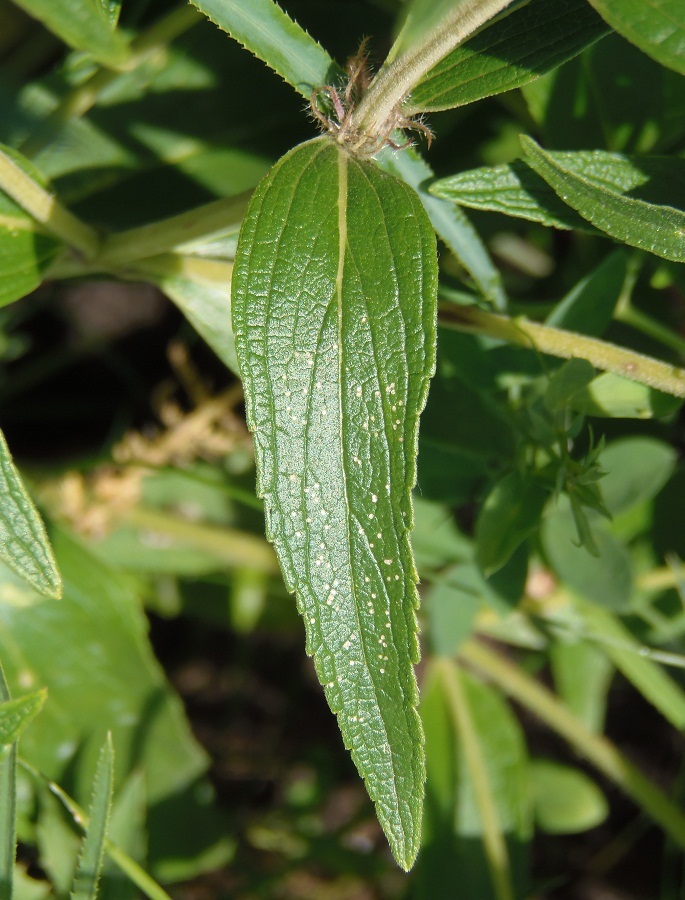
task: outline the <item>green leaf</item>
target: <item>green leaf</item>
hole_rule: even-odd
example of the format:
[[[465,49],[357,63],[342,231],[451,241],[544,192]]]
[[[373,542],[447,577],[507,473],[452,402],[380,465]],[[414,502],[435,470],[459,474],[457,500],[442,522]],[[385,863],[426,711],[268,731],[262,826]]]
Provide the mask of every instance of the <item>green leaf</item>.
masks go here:
[[[392,60],[401,53],[405,53],[418,43],[435,28],[453,5],[453,0],[407,0],[402,9],[402,21],[388,58]]]
[[[88,52],[97,61],[104,65],[116,67],[124,63],[128,55],[128,45],[122,34],[116,31],[109,12],[99,0],[15,0],[28,14],[37,19],[51,31],[72,48]]]
[[[526,135],[520,137],[528,163],[550,184],[561,199],[572,207],[596,227],[618,240],[676,262],[685,262],[685,160],[666,157],[632,157],[601,151],[547,152]]]
[[[43,233],[26,214],[21,213],[15,217],[3,215],[0,207],[0,307],[25,296],[37,288],[43,280],[43,274],[56,255],[59,245],[53,238]]]
[[[633,586],[631,560],[624,546],[600,524],[593,528],[592,534],[598,555],[591,555],[583,546],[578,546],[577,527],[566,503],[560,500],[558,510],[544,520],[541,532],[545,553],[558,578],[576,593],[603,607],[618,610],[625,610],[630,602]]]
[[[16,759],[17,755],[16,744],[13,744],[5,758],[0,758],[0,896],[12,900],[16,849],[16,786],[17,766]],[[10,692],[6,681],[2,665],[0,663],[0,701],[4,704],[11,702]]]
[[[553,189],[520,159],[511,163],[492,167],[484,167],[466,171],[433,182],[428,189],[432,195],[466,207],[486,210],[541,223],[550,227],[596,232],[584,219],[557,197]]]
[[[427,186],[433,178],[433,171],[425,160],[414,150],[410,148],[400,153],[385,151],[379,155],[378,163],[387,171],[400,177],[417,192],[435,230],[468,273],[483,296],[498,309],[505,309],[507,304],[501,276],[494,264],[481,238],[462,210],[429,192]]]
[[[198,333],[232,372],[238,372],[234,338],[231,326],[231,264],[212,260],[195,260],[196,266],[191,274],[173,272],[179,262],[171,256],[145,261],[136,268],[150,277],[178,307]],[[203,267],[211,273],[211,278],[203,277]]]
[[[600,789],[587,775],[577,769],[546,759],[532,759],[529,768],[536,820],[541,829],[550,834],[571,834],[581,832],[598,826],[606,819],[609,810],[607,801]]]
[[[617,516],[646,501],[652,500],[667,482],[674,471],[678,456],[676,450],[667,443],[650,437],[637,436],[624,438],[613,441],[604,448],[599,459],[599,464],[606,472],[601,483],[603,500],[607,509],[613,516]]]
[[[572,397],[595,377],[595,369],[586,359],[575,358],[567,361],[553,373],[550,379],[543,398],[546,408],[552,411],[557,411],[565,408]]]
[[[463,737],[458,728],[457,719],[443,675],[451,664],[447,661],[433,661],[428,666],[421,696],[421,714],[426,734],[426,759],[427,767],[425,832],[416,872],[417,896],[434,900],[454,900],[455,896],[485,900],[495,900],[508,895],[493,890],[490,868],[482,841],[484,829],[474,784],[467,762]],[[460,677],[501,832],[506,839],[516,896],[525,896],[525,845],[532,833],[532,813],[527,775],[527,755],[522,728],[501,693],[460,671]]]
[[[547,0],[530,0],[502,16],[449,54],[428,73],[412,90],[408,105],[410,113],[439,111],[459,106],[521,86],[569,60],[609,32],[607,26],[584,0],[557,0],[552,10]]]
[[[594,642],[610,659],[627,680],[677,729],[681,731],[685,728],[685,692],[662,666],[645,656],[642,646],[616,616],[596,603],[588,603],[577,597],[575,603],[582,616],[585,636]]]
[[[48,692],[44,689],[13,700],[6,700],[0,704],[0,745],[8,745],[17,741],[25,728],[40,711],[44,705]]]
[[[596,733],[602,733],[608,690],[614,671],[614,667],[603,651],[588,640],[570,640],[566,639],[553,641],[550,647],[550,662],[557,693],[569,709],[587,728]]]
[[[51,780],[62,781],[67,770],[83,777],[76,789],[87,794],[91,787],[90,768],[83,765],[86,752],[95,758],[109,729],[117,746],[116,769],[118,779],[126,778],[132,766],[144,772],[149,799],[150,861],[161,878],[167,866],[185,878],[195,870],[193,860],[211,844],[226,849],[225,822],[218,823],[201,777],[206,769],[206,757],[190,733],[179,702],[151,652],[147,635],[148,624],[129,578],[112,569],[58,529],[54,536],[55,553],[64,577],[64,597],[58,602],[45,600],[13,579],[8,571],[0,568],[0,588],[6,601],[0,605],[0,653],[11,685],[46,685],[51,700],[22,738],[22,756]],[[174,817],[188,826],[174,835],[164,827]]]
[[[680,0],[652,0],[647,4],[640,0],[589,0],[595,8],[611,27],[661,64],[685,75],[685,8]]]
[[[279,5],[271,0],[250,0],[249,4],[241,0],[192,0],[193,4],[213,22],[265,63],[308,100],[316,89],[339,79],[342,73],[326,51],[283,11]]]
[[[492,575],[506,563],[520,544],[537,528],[545,505],[550,495],[537,478],[513,472],[496,482],[484,503],[477,520],[475,534],[477,549],[477,562],[486,576]]]
[[[33,220],[31,216],[0,189],[0,307],[25,296],[39,286],[43,278],[43,274],[56,255],[61,245],[55,238],[48,234]],[[7,148],[2,148],[19,167],[26,171],[25,161]],[[33,176],[34,171],[27,173]]]
[[[474,627],[474,619],[482,599],[477,593],[464,590],[462,582],[463,566],[456,566],[447,570],[431,587],[423,601],[428,613],[428,621],[431,644],[434,654],[438,656],[453,657],[460,643],[471,635]]]
[[[111,734],[109,734],[101,750],[96,769],[85,837],[83,842],[71,893],[71,900],[97,900],[98,887],[103,865],[108,823],[111,809],[114,773],[114,755]]]
[[[617,34],[610,34],[570,62],[521,88],[529,110],[538,125],[537,129],[543,145],[570,150],[597,147],[620,152],[650,152],[657,146],[668,152],[673,146],[679,146],[685,126],[685,81],[683,76],[660,65]]]
[[[622,249],[607,256],[599,266],[579,282],[574,287],[555,307],[546,320],[546,325],[593,336],[601,336],[612,321],[614,312],[625,283],[627,272],[627,255]]]
[[[24,487],[18,472],[12,460],[4,435],[0,431],[0,559],[36,590],[48,597],[60,598],[62,590],[61,580],[42,521]]]
[[[349,749],[377,808],[379,818],[399,864],[410,869],[419,845],[424,769],[413,662],[418,661],[415,573],[408,536],[412,524],[411,489],[414,483],[418,420],[434,367],[437,271],[434,233],[415,192],[371,163],[355,160],[325,138],[296,147],[278,163],[256,191],[241,230],[233,278],[233,326],[245,391],[248,422],[255,435],[259,493],[265,497],[268,535],[275,544],[288,589],[295,591],[307,631],[307,646]]]
[[[646,385],[606,371],[599,375],[569,398],[569,407],[575,411],[587,415],[599,417],[648,419],[666,416],[674,412],[682,403],[682,399],[650,387]]]

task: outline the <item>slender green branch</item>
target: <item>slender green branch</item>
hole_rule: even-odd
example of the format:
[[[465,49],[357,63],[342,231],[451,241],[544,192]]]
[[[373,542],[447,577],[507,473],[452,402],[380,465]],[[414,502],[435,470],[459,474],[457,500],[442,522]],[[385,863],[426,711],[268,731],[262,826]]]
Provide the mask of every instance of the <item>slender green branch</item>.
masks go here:
[[[149,900],[171,900],[170,896],[151,878],[139,864],[109,839],[106,839],[105,844],[107,854]],[[37,779],[44,782],[50,791],[56,796],[78,825],[86,832],[90,820],[87,815],[73,798],[57,784],[20,757],[19,763],[23,769]]]
[[[57,201],[56,197],[40,185],[17,165],[9,155],[0,150],[0,188],[49,232],[80,252],[87,259],[92,258],[97,252],[100,240],[96,231],[81,221]]]
[[[182,245],[221,232],[226,232],[233,224],[237,232],[252,192],[245,192],[239,196],[218,200],[172,217],[114,234],[105,239],[97,260],[107,266],[123,264],[166,253]]]
[[[30,157],[36,156],[51,137],[54,127],[64,122],[82,117],[93,107],[101,93],[118,79],[123,74],[134,70],[153,55],[203,19],[202,15],[193,7],[185,5],[172,10],[131,41],[130,54],[119,69],[99,68],[88,78],[65,95],[47,118],[38,132],[26,141],[21,152]]]
[[[584,757],[619,787],[681,847],[685,849],[685,816],[675,804],[620,753],[618,749],[605,737],[594,734],[549,691],[515,665],[476,641],[468,641],[460,648],[460,658],[533,713],[574,747],[579,754]]]
[[[377,136],[386,132],[395,112],[402,104],[412,89],[438,62],[479,28],[509,5],[512,0],[465,0],[453,7],[446,13],[441,22],[414,46],[381,69],[353,114],[351,124],[351,131],[370,136]]]
[[[597,367],[678,397],[685,397],[685,370],[647,356],[598,339],[520,318],[514,319],[484,311],[474,306],[458,306],[454,304],[440,304],[440,317],[442,324],[463,330],[484,334],[524,346],[530,347],[544,353],[563,358],[584,358]]]
[[[468,702],[461,681],[462,676],[452,660],[442,658],[434,661],[433,665],[441,680],[454,722],[455,728],[461,739],[461,743],[472,782],[483,829],[483,843],[497,900],[510,900],[514,898],[507,847],[502,832],[488,776]]]
[[[239,530],[196,523],[150,508],[134,507],[125,514],[126,521],[137,528],[161,534],[181,543],[195,547],[215,556],[227,565],[244,569],[252,569],[275,575],[280,571],[274,550],[263,538]]]

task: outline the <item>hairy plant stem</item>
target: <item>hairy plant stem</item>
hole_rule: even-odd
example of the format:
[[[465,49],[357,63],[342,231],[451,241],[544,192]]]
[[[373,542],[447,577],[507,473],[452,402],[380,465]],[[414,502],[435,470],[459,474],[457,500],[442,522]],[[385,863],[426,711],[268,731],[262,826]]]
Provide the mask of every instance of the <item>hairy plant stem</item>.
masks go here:
[[[598,339],[520,318],[513,319],[507,316],[490,313],[473,306],[461,306],[444,302],[439,308],[441,324],[460,330],[483,334],[534,349],[540,352],[567,359],[584,358],[597,367],[678,397],[685,397],[685,370],[661,361]]]
[[[29,138],[21,147],[22,153],[30,157],[35,157],[51,139],[54,127],[70,120],[82,117],[93,107],[101,93],[122,75],[134,70],[151,57],[154,53],[164,49],[171,42],[204,19],[196,9],[190,6],[181,6],[173,10],[155,22],[131,42],[130,55],[118,69],[99,68],[83,82],[64,96],[36,133]]]
[[[377,137],[388,132],[388,125],[412,89],[438,62],[479,28],[509,5],[512,0],[464,0],[447,13],[439,24],[417,44],[388,64],[382,67],[351,116],[351,131],[371,137]],[[411,110],[415,114],[421,110]]]
[[[87,260],[94,258],[100,244],[100,238],[96,230],[82,222],[68,210],[59,203],[54,195],[40,185],[17,165],[10,156],[0,150],[0,188],[46,230],[76,250]]]
[[[519,668],[479,642],[471,640],[463,644],[459,652],[460,658],[535,715],[570,744],[579,753],[619,787],[655,822],[660,826],[679,847],[685,847],[685,816],[675,804],[622,755],[620,751],[605,737],[593,733],[549,691]]]
[[[468,701],[461,681],[462,674],[451,659],[438,658],[431,664],[441,680],[455,728],[459,736],[472,783],[483,830],[483,840],[496,900],[513,900],[514,896],[511,881],[509,861],[506,843],[503,837],[488,775]]]

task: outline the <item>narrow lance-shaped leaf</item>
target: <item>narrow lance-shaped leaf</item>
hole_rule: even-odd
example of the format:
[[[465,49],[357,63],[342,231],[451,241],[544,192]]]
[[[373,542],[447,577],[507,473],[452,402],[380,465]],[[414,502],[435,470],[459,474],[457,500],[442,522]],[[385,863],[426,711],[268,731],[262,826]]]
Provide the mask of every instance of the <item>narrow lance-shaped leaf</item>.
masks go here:
[[[40,593],[50,597],[60,597],[62,592],[61,580],[42,521],[24,487],[18,472],[13,462],[5,438],[0,431],[0,559]]]
[[[609,28],[585,0],[557,0],[553,5],[546,0],[529,0],[503,15],[449,54],[431,70],[412,91],[407,106],[410,111],[436,111],[461,106],[489,96],[519,87],[564,63],[608,33]]]
[[[433,182],[428,190],[435,197],[451,201],[460,206],[491,211],[544,224],[544,225],[561,229],[574,229],[596,233],[596,229],[559,198],[551,186],[522,160],[516,160],[511,163],[488,167],[482,167],[457,173]]]
[[[649,4],[641,0],[590,0],[593,6],[614,29],[658,62],[685,75],[685,4],[680,0],[650,0]]]
[[[272,0],[250,0],[249,4],[242,0],[192,0],[193,4],[213,22],[264,62],[308,100],[314,90],[343,74],[325,50]]]
[[[96,900],[104,859],[106,839],[112,800],[114,772],[114,758],[111,734],[108,735],[99,756],[94,779],[92,796],[89,811],[89,819],[84,840],[82,845],[71,893],[71,900]]]
[[[634,157],[600,151],[554,152],[544,150],[528,136],[522,136],[521,141],[528,163],[555,191],[560,198],[596,227],[618,240],[676,262],[685,262],[685,160],[665,157]]]
[[[258,187],[243,224],[236,257],[233,282],[233,320],[238,358],[244,380],[248,421],[254,431],[260,490],[265,499],[268,532],[276,547],[287,586],[295,591],[307,632],[307,647],[355,762],[364,779],[398,863],[411,867],[420,842],[424,770],[422,734],[416,710],[417,692],[412,663],[418,660],[415,571],[409,542],[418,422],[434,367],[437,272],[435,236],[416,192],[370,163],[356,160],[327,139],[316,139],[289,152]]]
[[[102,3],[95,0],[15,0],[27,13],[40,21],[50,30],[71,47],[88,52],[100,63],[110,66],[117,66],[125,62],[128,54],[128,45],[123,35],[114,29],[115,21],[112,15]]]

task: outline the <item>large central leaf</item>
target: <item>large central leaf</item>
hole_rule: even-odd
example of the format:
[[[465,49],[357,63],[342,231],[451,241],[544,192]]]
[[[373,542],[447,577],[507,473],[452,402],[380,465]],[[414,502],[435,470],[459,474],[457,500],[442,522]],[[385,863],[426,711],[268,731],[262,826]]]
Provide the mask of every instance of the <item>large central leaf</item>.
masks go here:
[[[245,388],[248,422],[255,435],[260,490],[266,501],[268,535],[276,547],[288,588],[295,591],[307,631],[307,647],[354,760],[364,779],[398,863],[409,869],[417,852],[420,836],[424,765],[413,662],[418,661],[415,572],[409,541],[419,417],[434,367],[437,275],[435,237],[416,192],[370,163],[356,160],[327,139],[316,139],[288,153],[257,188],[243,225],[236,255],[233,283],[233,321],[238,357]]]

